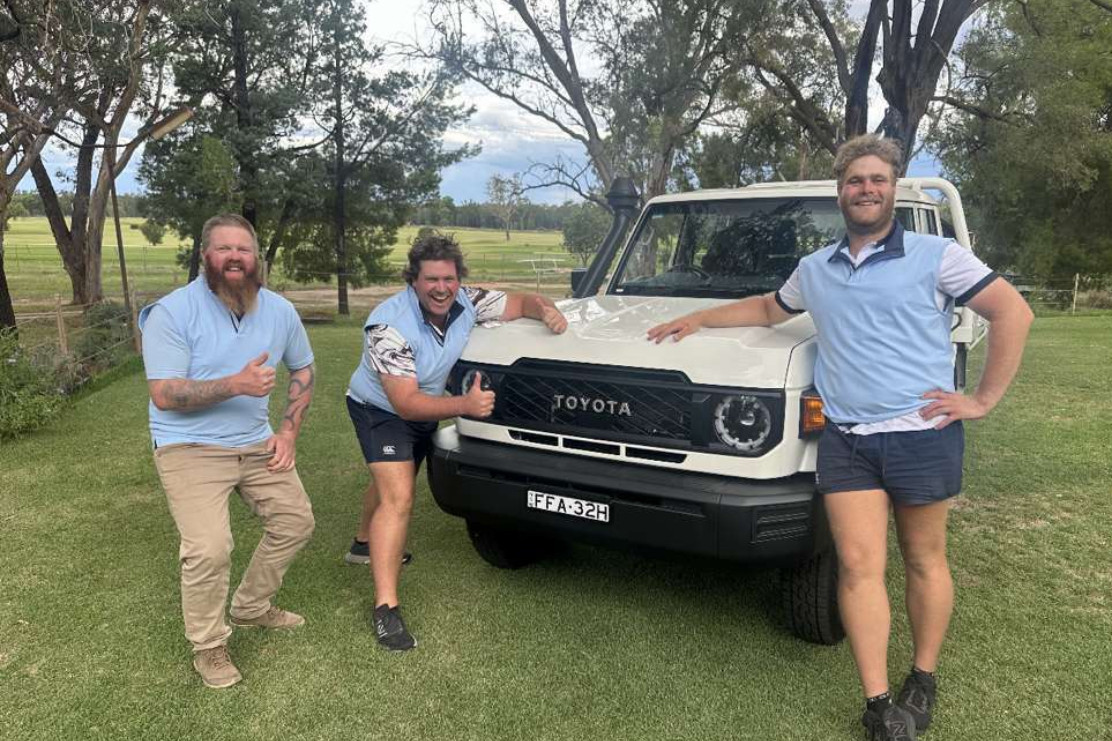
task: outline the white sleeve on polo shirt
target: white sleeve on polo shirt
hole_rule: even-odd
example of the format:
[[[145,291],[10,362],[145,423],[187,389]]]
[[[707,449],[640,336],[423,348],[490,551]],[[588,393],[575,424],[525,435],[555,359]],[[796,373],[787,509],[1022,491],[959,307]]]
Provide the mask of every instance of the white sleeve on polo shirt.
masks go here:
[[[945,248],[940,265],[937,289],[942,295],[942,302],[938,305],[943,308],[947,299],[952,298],[962,304],[966,303],[999,276],[978,258],[972,251],[955,242],[950,242]]]
[[[800,313],[807,310],[806,304],[800,286],[799,271],[797,267],[782,286],[776,293],[777,301],[780,306],[791,313]]]

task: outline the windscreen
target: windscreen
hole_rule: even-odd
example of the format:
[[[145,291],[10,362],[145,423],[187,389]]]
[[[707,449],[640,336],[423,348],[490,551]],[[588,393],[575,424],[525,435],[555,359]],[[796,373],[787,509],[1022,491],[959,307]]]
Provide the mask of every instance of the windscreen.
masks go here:
[[[780,288],[801,257],[842,237],[845,225],[835,199],[750,199],[660,204],[652,206],[633,237],[614,278],[612,292],[626,295],[742,297],[766,293]]]

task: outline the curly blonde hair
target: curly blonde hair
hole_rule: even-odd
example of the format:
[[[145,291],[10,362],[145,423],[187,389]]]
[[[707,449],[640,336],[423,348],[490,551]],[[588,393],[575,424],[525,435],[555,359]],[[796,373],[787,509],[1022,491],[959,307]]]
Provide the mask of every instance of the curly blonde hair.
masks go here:
[[[847,169],[852,162],[864,156],[875,156],[892,166],[893,178],[898,177],[901,171],[903,162],[903,153],[901,144],[898,140],[890,138],[884,138],[876,134],[866,134],[855,137],[844,142],[838,149],[833,166],[835,178],[840,185],[843,181]]]

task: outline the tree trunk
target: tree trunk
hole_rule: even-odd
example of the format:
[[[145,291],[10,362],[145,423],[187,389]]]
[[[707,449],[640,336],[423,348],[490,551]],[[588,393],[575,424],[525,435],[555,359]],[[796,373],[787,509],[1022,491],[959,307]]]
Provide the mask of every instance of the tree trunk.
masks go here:
[[[270,242],[265,252],[266,272],[268,279],[273,269],[273,264],[276,258],[276,254],[293,214],[294,209],[293,198],[287,197],[284,202],[282,210],[277,223],[270,238]]]
[[[341,50],[340,25],[338,19],[334,19],[333,31],[334,51],[334,77],[333,82],[335,134],[335,197],[334,227],[337,267],[338,313],[342,316],[349,316],[347,270],[345,195],[346,186],[345,137],[343,106],[343,71],[344,67]]]
[[[8,203],[1,203],[0,208],[0,331],[7,330],[17,333],[17,329],[13,303],[7,281],[4,263],[4,246],[5,234],[2,226],[8,210]]]
[[[200,262],[201,234],[199,230],[193,234],[193,242],[190,254],[188,279],[190,283],[199,276]],[[269,265],[267,272],[269,276]]]
[[[98,129],[90,126],[85,129],[76,167],[73,212],[68,225],[49,174],[40,159],[32,165],[32,172],[56,246],[71,283],[73,305],[85,305],[91,302],[87,290],[87,264],[85,250],[86,229],[90,195],[92,163],[95,144],[99,136]]]
[[[90,198],[86,232],[83,248],[85,259],[85,288],[87,303],[96,303],[104,300],[102,277],[102,249],[104,230],[112,180],[115,175],[106,159],[102,159],[96,186]],[[111,137],[106,140],[106,145],[115,146],[116,142],[115,137]]]
[[[243,141],[250,141],[251,137],[248,131],[252,127],[251,103],[249,98],[247,35],[238,5],[233,5],[231,12],[234,76],[233,89],[238,127]],[[256,195],[258,175],[255,157],[240,150],[242,146],[254,146],[254,144],[240,144],[236,149],[236,157],[240,170],[240,176],[244,198],[242,209],[242,216],[257,229],[258,225],[258,209]]]

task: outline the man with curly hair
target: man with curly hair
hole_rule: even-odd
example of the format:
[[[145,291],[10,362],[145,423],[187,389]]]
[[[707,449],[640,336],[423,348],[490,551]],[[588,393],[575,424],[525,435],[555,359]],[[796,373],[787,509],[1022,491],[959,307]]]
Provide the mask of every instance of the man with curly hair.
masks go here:
[[[475,324],[496,321],[509,321],[524,317],[541,321],[553,333],[563,333],[568,321],[549,298],[533,293],[509,293],[460,285],[467,272],[460,246],[452,236],[435,233],[414,240],[403,275],[409,286],[374,309],[365,322],[363,351],[347,392],[347,406],[372,479],[365,493],[360,529],[344,559],[349,563],[370,563],[375,593],[373,620],[378,642],[389,651],[404,651],[416,647],[416,641],[405,626],[399,609],[398,588],[401,566],[411,557],[404,549],[419,467],[431,449],[431,438],[441,420],[459,416],[482,418],[491,415],[495,401],[494,391],[483,390],[481,377],[476,377],[470,389],[458,396],[444,396],[449,373],[460,357]]]

